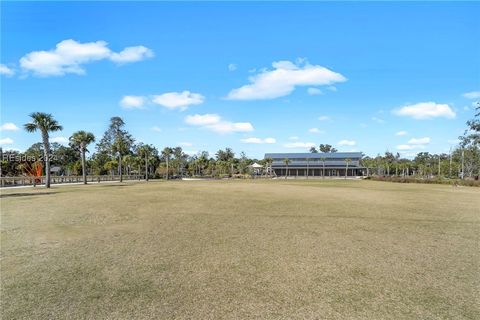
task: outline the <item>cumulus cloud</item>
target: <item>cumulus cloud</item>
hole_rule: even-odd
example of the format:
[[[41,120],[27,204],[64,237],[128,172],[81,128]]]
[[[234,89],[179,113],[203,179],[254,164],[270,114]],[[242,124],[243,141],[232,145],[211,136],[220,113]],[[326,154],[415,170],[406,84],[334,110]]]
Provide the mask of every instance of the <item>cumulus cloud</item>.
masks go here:
[[[13,123],[7,122],[9,123],[5,123],[0,126],[0,131],[17,131],[20,129]]]
[[[413,138],[408,141],[409,144],[416,145],[422,145],[429,144],[431,139],[429,138],[431,137],[424,137],[420,138]]]
[[[190,115],[185,118],[185,122],[188,124],[201,127],[218,133],[248,132],[255,130],[250,122],[232,122],[224,120],[217,114],[205,114],[203,115],[197,114],[193,115]]]
[[[205,114],[203,115],[197,114],[193,115],[190,115],[185,118],[185,122],[188,124],[198,126],[203,126],[210,125],[221,122],[221,118],[219,115],[215,114]]]
[[[313,86],[330,85],[334,83],[347,81],[347,79],[342,75],[319,65],[313,65],[300,61],[296,64],[289,61],[278,61],[272,63],[273,70],[263,70],[259,73],[249,78],[250,83],[239,88],[231,90],[227,96],[227,99],[234,100],[252,100],[273,99],[291,94],[297,86]]]
[[[263,139],[254,137],[249,138],[241,139],[241,142],[251,144],[274,144],[276,143],[276,139],[272,138],[267,138]]]
[[[140,61],[154,56],[153,51],[143,46],[134,46],[132,47],[128,47],[118,53],[112,52],[110,56],[110,60],[117,63],[121,64]]]
[[[354,146],[356,145],[356,141],[352,140],[342,140],[338,142],[338,145],[341,146]]]
[[[320,116],[318,119],[318,120],[323,121],[329,121],[332,119],[328,116],[322,115],[324,116]]]
[[[203,103],[205,99],[202,95],[197,93],[193,93],[189,91],[185,91],[181,92],[170,92],[159,95],[154,95],[152,98],[152,102],[170,109],[174,109],[178,108],[184,111],[188,106],[193,105],[198,105]]]
[[[146,101],[145,97],[141,96],[137,96],[127,95],[121,99],[120,104],[123,108],[128,109],[143,109],[144,105]]]
[[[284,145],[284,147],[289,148],[304,148],[309,149],[307,148],[315,147],[315,143],[311,142],[292,142]]]
[[[480,98],[480,91],[471,91],[473,92],[468,92],[463,94],[462,96],[468,99],[476,99]]]
[[[397,145],[397,149],[400,150],[404,151],[406,150],[410,150],[414,149],[414,146],[409,145],[405,144],[400,144],[402,145]]]
[[[47,51],[34,51],[27,54],[20,59],[20,65],[23,70],[27,72],[31,72],[35,75],[40,76],[62,76],[69,73],[78,74],[85,74],[85,70],[82,65],[101,60],[107,59],[117,63],[125,63],[139,61],[153,56],[153,51],[143,46],[128,47],[118,53],[114,52],[108,48],[107,42],[101,41],[82,43],[76,41],[72,39],[68,39],[58,43],[55,48]]]
[[[8,138],[4,138],[0,139],[0,145],[7,145],[12,144],[15,142],[12,139],[7,137]]]
[[[408,134],[408,132],[406,131],[401,130],[403,131],[399,131],[394,134],[397,136],[404,136]]]
[[[448,104],[438,104],[434,102],[422,102],[417,104],[407,105],[400,108],[393,110],[393,113],[398,116],[407,116],[419,120],[435,118],[439,117],[443,117],[448,119],[452,119],[456,117],[456,113],[454,112]]]
[[[321,95],[323,93],[320,89],[313,87],[311,87],[307,89],[307,93],[310,95]]]
[[[421,138],[413,138],[408,141],[408,144],[405,144],[397,145],[396,149],[403,151],[413,150],[418,149],[425,149],[426,145],[428,145],[431,141],[430,137],[423,137]]]
[[[67,144],[69,143],[69,139],[65,137],[59,136],[55,137],[50,138],[50,142],[54,143]]]
[[[0,73],[1,75],[12,76],[15,74],[15,71],[4,64],[0,64]]]
[[[403,151],[414,150],[425,149],[425,145],[419,144],[419,145],[401,144],[402,145],[397,145],[397,149]]]
[[[206,126],[206,128],[219,133],[244,132],[250,132],[254,130],[253,126],[248,122],[235,122],[223,121],[216,124]]]

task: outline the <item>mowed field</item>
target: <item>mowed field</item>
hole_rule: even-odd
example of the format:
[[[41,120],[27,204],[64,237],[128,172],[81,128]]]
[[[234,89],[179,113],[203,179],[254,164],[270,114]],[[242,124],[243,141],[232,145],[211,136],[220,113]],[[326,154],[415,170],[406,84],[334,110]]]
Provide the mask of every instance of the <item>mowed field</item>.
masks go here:
[[[2,190],[1,209],[1,295],[2,319],[480,319],[480,188],[359,181],[283,180],[255,181],[157,181],[121,184],[78,186],[55,186],[51,189],[19,189]]]

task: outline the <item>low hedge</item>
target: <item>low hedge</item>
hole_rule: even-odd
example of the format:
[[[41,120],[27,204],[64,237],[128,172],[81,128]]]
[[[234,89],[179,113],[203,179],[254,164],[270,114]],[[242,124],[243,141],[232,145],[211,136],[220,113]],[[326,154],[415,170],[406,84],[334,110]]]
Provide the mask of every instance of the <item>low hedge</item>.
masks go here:
[[[401,183],[412,183],[435,184],[441,184],[450,185],[467,186],[480,187],[480,181],[477,179],[459,179],[437,178],[408,177],[384,176],[372,176],[364,178],[366,179],[376,181],[381,181]]]

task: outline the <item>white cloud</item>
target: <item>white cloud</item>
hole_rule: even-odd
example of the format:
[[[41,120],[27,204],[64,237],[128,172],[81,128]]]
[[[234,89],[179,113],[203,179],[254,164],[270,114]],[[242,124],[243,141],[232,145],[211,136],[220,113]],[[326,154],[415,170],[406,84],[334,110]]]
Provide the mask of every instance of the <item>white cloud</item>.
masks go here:
[[[405,151],[419,149],[425,149],[425,145],[420,144],[416,145],[406,144],[400,144],[402,145],[397,145],[397,149],[400,150]]]
[[[456,114],[450,107],[448,104],[438,104],[434,102],[423,102],[411,105],[407,105],[393,111],[393,113],[399,116],[408,116],[418,120],[428,119],[432,118],[441,117],[451,119],[455,118]]]
[[[134,96],[129,95],[125,96],[121,99],[120,104],[123,108],[128,109],[143,109],[143,107],[146,101],[145,97],[141,96]]]
[[[274,144],[276,143],[276,139],[272,138],[266,138],[264,139],[252,137],[250,138],[241,139],[241,142],[251,144]]]
[[[404,136],[408,134],[408,132],[406,131],[401,130],[403,131],[399,131],[394,134],[397,136]]]
[[[320,134],[320,133],[324,133],[324,131],[317,128],[310,128],[308,131],[311,133]]]
[[[155,126],[151,128],[152,131],[157,132],[162,132],[162,129],[160,127],[156,126]]]
[[[315,143],[311,142],[291,142],[293,143],[288,143],[284,145],[284,147],[289,148],[307,148],[315,147]]]
[[[182,92],[170,92],[159,95],[154,95],[152,99],[153,103],[161,105],[167,108],[172,109],[180,108],[181,110],[185,110],[188,106],[202,104],[205,99],[202,95],[197,93],[193,93],[189,91],[184,91]]]
[[[320,89],[313,87],[311,87],[307,89],[307,93],[310,95],[321,95],[323,93]]]
[[[13,123],[4,123],[4,124],[0,126],[0,131],[17,131],[20,129]]]
[[[114,62],[122,64],[127,63],[140,61],[154,56],[153,51],[143,46],[134,46],[132,47],[128,47],[118,53],[112,52],[110,56],[110,60]]]
[[[231,64],[228,65],[228,70],[231,71],[235,71],[237,68],[236,64],[231,63]]]
[[[410,145],[404,144],[400,145],[397,145],[396,149],[397,148],[399,150],[411,150],[415,147]]]
[[[0,140],[0,145],[7,145],[12,144],[15,142],[10,138],[3,138],[1,139]]]
[[[215,114],[207,114],[201,115],[198,114],[194,115],[190,115],[185,118],[185,122],[188,124],[201,127],[218,133],[248,132],[255,130],[250,122],[232,122],[223,120],[219,115]]]
[[[424,149],[426,145],[430,143],[431,139],[428,137],[423,137],[421,138],[413,138],[408,141],[408,144],[405,144],[397,145],[397,150],[401,150],[405,151],[419,149]]]
[[[332,119],[328,116],[322,115],[324,116],[320,116],[318,119],[318,120],[323,121],[329,121]]]
[[[319,65],[302,64],[301,62],[297,64],[289,61],[279,61],[272,63],[273,70],[263,70],[259,73],[249,78],[250,83],[239,88],[231,90],[227,96],[227,99],[234,100],[252,100],[271,99],[286,96],[293,92],[297,86],[312,86],[329,85],[338,82],[343,82],[347,80],[344,76]]]
[[[192,147],[193,145],[192,143],[188,142],[180,142],[180,144],[179,142],[180,146],[185,147]]]
[[[53,143],[67,144],[69,143],[69,139],[65,137],[59,136],[55,137],[51,137],[50,139],[50,142]]]
[[[371,120],[380,124],[382,124],[386,122],[382,119],[377,117],[372,117]]]
[[[462,96],[468,99],[476,99],[480,98],[480,91],[471,91],[473,92],[464,93]]]
[[[341,146],[354,146],[356,145],[356,141],[352,140],[342,140],[338,142],[338,145]]]
[[[190,115],[185,118],[185,122],[188,124],[198,126],[203,126],[215,124],[220,122],[221,118],[219,115],[215,114],[206,114],[202,115],[197,114],[193,115]]]
[[[413,138],[408,141],[409,144],[414,145],[422,145],[429,144],[431,140],[429,137],[423,137],[421,138]]]
[[[253,126],[248,122],[236,122],[236,123],[225,121],[224,121],[208,126],[206,126],[206,128],[219,133],[243,132],[250,132],[254,130]]]
[[[0,64],[0,73],[1,75],[12,76],[15,74],[15,71],[12,69],[8,67],[4,64]]]
[[[48,51],[34,51],[27,54],[20,59],[20,66],[24,71],[31,72],[38,76],[61,76],[69,73],[80,74],[86,74],[81,65],[97,61],[107,59],[117,63],[124,63],[138,61],[153,56],[153,52],[149,49],[143,46],[129,47],[118,53],[111,51],[107,46],[107,42],[101,41],[82,43],[76,41],[72,39],[68,39],[58,43],[55,48]]]

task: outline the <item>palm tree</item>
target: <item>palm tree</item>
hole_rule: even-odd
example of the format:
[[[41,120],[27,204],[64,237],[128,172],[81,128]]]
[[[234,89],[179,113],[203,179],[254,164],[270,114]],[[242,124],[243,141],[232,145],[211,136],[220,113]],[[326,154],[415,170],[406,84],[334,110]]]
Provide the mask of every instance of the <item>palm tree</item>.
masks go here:
[[[346,158],[345,160],[346,166],[345,175],[345,179],[347,178],[348,172],[349,163],[352,161],[350,158]]]
[[[39,112],[35,112],[30,114],[31,119],[32,117],[32,122],[25,124],[24,127],[27,132],[34,132],[38,130],[41,132],[42,140],[44,147],[44,153],[46,173],[46,180],[45,184],[46,188],[50,188],[50,151],[49,136],[49,132],[61,131],[64,128],[53,118],[54,117],[50,114]]]
[[[114,169],[118,169],[118,161],[114,160],[109,160],[111,161],[108,161],[104,164],[104,168],[109,171],[112,176],[112,180],[114,177]]]
[[[81,161],[82,169],[83,183],[87,185],[86,165],[85,154],[87,150],[87,146],[95,141],[95,137],[93,133],[88,132],[81,130],[83,131],[78,131],[72,134],[73,135],[69,138],[71,146],[79,151],[81,155]]]
[[[149,175],[148,171],[149,163],[149,158],[153,150],[153,148],[149,145],[143,144],[139,146],[138,150],[138,154],[139,156],[144,158],[145,168],[145,180],[148,181],[149,181]]]
[[[162,152],[162,156],[163,155],[166,161],[166,180],[170,179],[169,178],[169,162],[170,154],[172,153],[172,149],[166,146]]]
[[[288,175],[288,165],[289,165],[291,161],[287,158],[286,157],[283,161],[286,166],[286,172],[285,179],[287,179]]]

